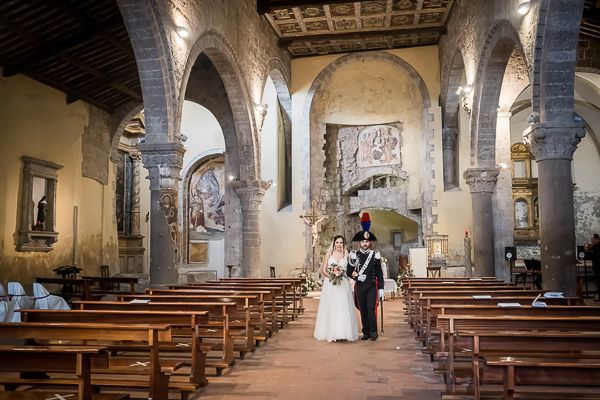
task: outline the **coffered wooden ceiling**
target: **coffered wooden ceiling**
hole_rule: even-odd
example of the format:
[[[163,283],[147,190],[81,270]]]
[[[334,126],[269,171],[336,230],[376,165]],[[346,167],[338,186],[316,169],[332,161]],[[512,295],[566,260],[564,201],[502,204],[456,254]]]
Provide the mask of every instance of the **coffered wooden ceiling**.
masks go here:
[[[5,77],[23,74],[66,93],[66,103],[83,100],[108,112],[129,101],[142,101],[141,89],[133,50],[120,12],[115,0],[1,0],[0,5],[0,63]]]
[[[448,19],[456,0],[386,0],[343,2],[328,1],[257,0],[258,14],[264,14],[279,37],[281,44],[287,48],[293,57],[307,56],[346,52],[419,46],[436,44],[445,30]]]
[[[592,38],[600,40],[600,0],[585,0],[584,7],[580,29],[580,36]]]

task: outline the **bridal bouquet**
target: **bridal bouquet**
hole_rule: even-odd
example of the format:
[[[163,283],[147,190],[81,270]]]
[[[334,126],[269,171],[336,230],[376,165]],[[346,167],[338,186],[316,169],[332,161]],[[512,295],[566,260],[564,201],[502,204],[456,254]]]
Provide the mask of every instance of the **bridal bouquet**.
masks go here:
[[[330,282],[334,285],[341,283],[345,276],[344,270],[337,264],[333,263],[328,269],[329,277]]]

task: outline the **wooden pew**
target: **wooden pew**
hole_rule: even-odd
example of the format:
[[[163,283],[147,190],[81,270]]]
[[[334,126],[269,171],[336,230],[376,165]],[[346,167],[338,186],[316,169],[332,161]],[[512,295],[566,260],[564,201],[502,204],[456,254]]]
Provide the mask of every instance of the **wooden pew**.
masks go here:
[[[106,347],[80,346],[24,346],[0,345],[0,373],[7,373],[16,372],[24,374],[29,373],[66,373],[74,376],[74,378],[63,377],[55,378],[48,376],[47,380],[51,381],[50,385],[74,386],[78,389],[75,395],[62,391],[60,395],[79,400],[127,400],[130,396],[126,394],[97,394],[93,393],[91,381],[92,361],[96,368],[108,368],[108,353]],[[44,400],[54,396],[47,392],[15,391],[0,392],[0,400],[17,399]]]
[[[230,316],[230,326],[231,334],[234,339],[242,339],[244,344],[242,348],[234,342],[234,351],[240,351],[241,358],[248,351],[253,351],[258,344],[266,340],[266,320],[264,316],[264,302],[260,300],[263,296],[254,294],[222,295],[209,294],[203,295],[147,295],[117,295],[117,301],[122,301],[129,302],[133,300],[140,301],[146,301],[154,303],[188,303],[205,302],[236,303],[237,307],[237,312]],[[73,302],[75,308],[85,309],[86,302]],[[255,331],[259,333],[255,337]]]
[[[247,282],[256,283],[283,282],[290,283],[292,286],[293,303],[292,312],[292,321],[300,314],[304,312],[303,302],[302,285],[306,282],[306,278],[221,278],[216,282],[238,282],[242,283]]]
[[[87,323],[39,323],[23,322],[21,323],[0,323],[0,339],[9,340],[19,340],[84,342],[93,346],[96,341],[103,341],[102,345],[111,350],[111,346],[104,342],[109,342],[114,345],[128,340],[138,344],[137,349],[145,349],[147,362],[131,364],[131,360],[127,363],[115,363],[109,364],[109,369],[93,372],[102,376],[92,376],[92,386],[148,390],[150,398],[157,399],[168,399],[170,374],[180,367],[181,363],[169,363],[159,357],[159,342],[171,342],[171,327],[167,325],[130,325]],[[7,382],[0,381],[0,384],[45,384],[47,380],[31,379],[11,380]],[[187,393],[196,389],[196,384],[178,384],[178,390],[182,390],[182,396]],[[124,375],[139,375],[143,379],[117,379]]]
[[[233,352],[233,343],[230,328],[230,316],[236,313],[236,304],[231,302],[227,303],[222,302],[166,303],[136,303],[109,301],[92,302],[78,303],[86,311],[102,311],[115,314],[124,313],[128,315],[136,313],[152,316],[152,318],[166,318],[166,324],[171,316],[184,315],[210,315],[210,320],[206,318],[193,326],[199,339],[205,342],[208,338],[217,341],[216,349],[221,350],[220,358],[206,360],[206,365],[216,369],[218,376],[225,369],[235,364]]]
[[[482,358],[508,356],[512,357],[559,358],[566,358],[583,357],[589,360],[600,359],[600,332],[569,332],[547,331],[499,331],[491,332],[461,331],[457,332],[455,340],[455,348],[461,350],[462,354],[468,358],[470,363],[465,382],[471,387],[476,398],[481,398],[482,383],[491,384],[497,384],[502,382],[502,378],[498,372],[490,369],[482,362]],[[449,391],[454,392],[456,383],[460,377],[456,367],[454,371],[448,371]]]
[[[470,315],[438,315],[437,322],[440,332],[440,360],[445,361],[444,371],[454,371],[455,343],[457,333],[463,331],[488,332],[495,332],[500,329],[506,331],[567,331],[600,331],[600,316],[589,316],[585,317],[575,316],[571,317],[546,315],[542,316],[537,314],[532,316],[498,315],[486,315],[482,316]],[[448,345],[444,344],[446,336],[448,340]]]
[[[535,385],[538,400],[539,398],[539,387],[546,384],[552,392],[547,394],[543,398],[560,399],[600,399],[600,358],[593,359],[585,358],[519,357],[485,357],[485,363],[487,370],[494,369],[500,369],[503,376],[504,389],[502,399],[507,400],[514,400],[517,385]],[[581,389],[591,389],[596,389],[591,392],[583,393]],[[532,398],[531,394],[526,398]],[[558,387],[559,385],[568,387]]]
[[[420,299],[426,297],[459,297],[470,296],[474,299],[480,299],[487,296],[491,297],[502,296],[536,296],[541,293],[540,291],[521,289],[510,287],[477,287],[473,287],[450,290],[446,288],[434,289],[431,288],[414,290],[411,295],[409,312],[408,316],[411,326],[415,328],[415,322],[417,318],[423,319],[424,312],[420,307]]]
[[[232,289],[228,287],[224,288],[212,286],[189,289],[154,289],[152,288],[146,289],[146,294],[151,295],[203,295],[207,294],[228,296],[231,295],[240,295],[249,294],[262,295],[264,310],[264,315],[267,325],[266,329],[269,336],[278,331],[276,301],[276,294],[277,290],[274,288],[254,289]]]
[[[419,334],[419,338],[428,350],[432,350],[432,333],[436,326],[436,316],[442,313],[452,314],[448,312],[441,312],[441,309],[455,306],[467,308],[474,307],[489,307],[493,309],[498,308],[498,303],[517,303],[525,305],[529,305],[535,300],[535,296],[532,295],[528,296],[503,296],[499,297],[495,296],[490,299],[473,299],[472,296],[466,297],[424,297],[419,299],[420,307],[422,311],[421,320],[417,320],[416,325],[421,327]],[[544,299],[547,305],[552,306],[573,306],[579,303],[579,298],[552,298]],[[464,314],[462,311],[457,314]]]
[[[166,313],[157,310],[153,311],[139,311],[109,309],[96,311],[84,310],[32,310],[22,309],[21,314],[22,320],[28,322],[74,323],[75,322],[92,323],[143,324],[168,324],[172,330],[172,340],[168,343],[160,343],[160,349],[161,353],[169,352],[186,353],[185,362],[190,365],[189,382],[202,386],[207,383],[205,371],[206,361],[206,353],[211,349],[203,346],[199,327],[208,325],[208,312],[195,310],[191,311],[176,310]],[[182,337],[190,339],[183,342],[174,338]],[[130,353],[135,350],[134,345],[127,349]],[[173,360],[174,356],[168,359]],[[112,349],[117,347],[112,345]]]
[[[290,283],[281,282],[275,283],[248,283],[216,281],[212,283],[199,283],[191,285],[181,285],[173,286],[173,288],[186,290],[191,289],[209,289],[216,288],[217,290],[221,289],[232,289],[251,290],[255,289],[260,290],[274,290],[273,294],[275,298],[274,307],[275,316],[274,320],[276,324],[280,324],[282,329],[288,322],[288,308],[289,292],[292,286]],[[279,307],[278,303],[283,305]]]

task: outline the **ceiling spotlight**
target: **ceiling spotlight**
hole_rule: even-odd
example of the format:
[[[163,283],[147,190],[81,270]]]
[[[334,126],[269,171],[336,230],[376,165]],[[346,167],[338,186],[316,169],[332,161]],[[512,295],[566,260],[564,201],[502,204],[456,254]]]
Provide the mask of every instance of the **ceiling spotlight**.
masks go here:
[[[235,176],[231,175],[230,174],[228,178],[229,180],[230,181],[231,181],[235,180]]]
[[[176,28],[176,32],[179,37],[183,39],[187,38],[189,36],[189,32],[188,31],[185,27],[181,26],[177,26]]]
[[[525,15],[528,13],[531,7],[531,2],[528,0],[520,0],[519,3],[518,8],[518,12],[519,14],[524,16]]]

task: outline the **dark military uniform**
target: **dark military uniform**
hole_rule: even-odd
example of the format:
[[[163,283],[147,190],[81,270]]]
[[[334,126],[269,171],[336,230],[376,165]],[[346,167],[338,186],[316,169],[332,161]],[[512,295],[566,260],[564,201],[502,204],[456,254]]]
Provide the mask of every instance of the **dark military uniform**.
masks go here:
[[[376,314],[377,300],[377,289],[383,289],[383,282],[384,282],[379,251],[367,250],[365,253],[362,249],[357,251],[352,251],[349,256],[349,266],[347,269],[347,275],[356,281],[356,286],[355,290],[361,317],[363,340],[371,338],[373,340],[377,339],[378,334]],[[374,252],[365,270],[363,271],[364,281],[362,277],[353,278],[351,273],[355,272],[360,273],[371,252]]]

